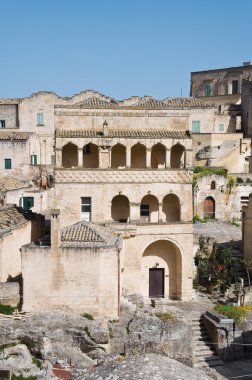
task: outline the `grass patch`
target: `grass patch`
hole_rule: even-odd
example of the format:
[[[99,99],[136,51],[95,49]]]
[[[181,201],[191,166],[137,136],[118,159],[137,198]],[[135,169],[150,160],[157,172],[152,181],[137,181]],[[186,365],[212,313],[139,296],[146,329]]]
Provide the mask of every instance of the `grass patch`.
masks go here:
[[[12,342],[13,343],[8,343],[0,345],[0,352],[7,348],[16,346],[18,343]]]
[[[235,319],[233,320],[238,324],[240,323],[242,319],[245,319],[249,310],[252,310],[252,306],[234,306],[228,305],[216,304],[213,309],[215,311],[218,313],[223,315],[231,319]]]
[[[174,314],[169,312],[165,312],[167,313],[157,313],[155,314],[156,316],[157,317],[164,322],[170,321],[174,319]]]
[[[83,313],[82,316],[87,319],[90,320],[94,320],[94,318],[91,314],[87,313]]]
[[[36,365],[40,370],[42,366],[42,361],[39,359],[33,356],[32,357],[32,361],[34,365]]]
[[[21,375],[18,375],[18,376],[14,374],[13,374],[11,378],[11,380],[37,380],[37,376],[33,376],[25,377]]]

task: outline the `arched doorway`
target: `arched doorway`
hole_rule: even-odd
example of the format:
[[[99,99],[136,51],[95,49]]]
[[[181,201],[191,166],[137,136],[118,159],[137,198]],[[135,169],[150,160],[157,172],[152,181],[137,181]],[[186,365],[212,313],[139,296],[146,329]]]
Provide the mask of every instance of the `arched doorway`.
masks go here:
[[[171,149],[171,157],[170,162],[171,168],[184,168],[185,164],[184,160],[184,156],[185,148],[180,144],[175,144]]]
[[[174,194],[168,194],[164,197],[162,205],[162,211],[165,217],[165,221],[168,222],[176,221],[180,221],[180,201],[178,197]]]
[[[123,145],[119,143],[112,147],[111,154],[111,168],[127,167],[126,166],[126,147]]]
[[[115,221],[123,223],[127,223],[129,219],[130,211],[129,201],[127,197],[123,195],[117,195],[112,199],[111,210],[111,216],[114,222]]]
[[[143,222],[158,222],[158,215],[159,207],[157,198],[155,196],[148,194],[142,198],[140,206],[140,221]]]
[[[154,145],[151,150],[151,167],[154,168],[165,168],[166,158],[166,150],[164,146],[160,143]]]
[[[141,169],[142,168],[146,169],[146,147],[143,145],[139,143],[138,143],[134,145],[131,150],[131,168]]]
[[[144,297],[162,298],[167,297],[171,299],[181,299],[182,279],[182,270],[181,253],[178,247],[173,242],[166,240],[159,240],[150,244],[145,250],[142,257],[141,273],[142,273],[141,281],[142,293]]]
[[[86,144],[83,148],[83,167],[86,168],[98,168],[99,166],[99,155],[98,146],[94,144],[90,143],[88,144]]]
[[[65,145],[62,150],[62,166],[63,168],[67,168],[78,167],[78,149],[76,145],[72,143],[69,143]]]
[[[204,201],[204,206],[203,217],[206,218],[214,219],[215,217],[215,199],[214,201],[213,197],[207,197]]]

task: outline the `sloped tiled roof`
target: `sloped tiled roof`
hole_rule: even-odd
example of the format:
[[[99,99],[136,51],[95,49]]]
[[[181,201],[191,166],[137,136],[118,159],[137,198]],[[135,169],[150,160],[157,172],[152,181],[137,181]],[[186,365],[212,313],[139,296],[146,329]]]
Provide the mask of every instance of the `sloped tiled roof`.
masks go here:
[[[111,229],[98,225],[83,221],[81,221],[75,224],[64,228],[61,232],[61,240],[62,246],[108,246],[115,245],[118,239],[118,235],[113,235],[113,231]]]
[[[115,101],[111,100],[109,101],[103,100],[97,97],[92,97],[85,100],[75,104],[74,107],[81,108],[104,108],[113,106],[117,104],[119,104]]]
[[[0,98],[0,104],[9,105],[15,104],[19,104],[21,100],[22,99],[16,98]]]
[[[201,100],[196,98],[190,97],[177,97],[173,98],[167,98],[162,102],[171,107],[176,107],[180,108],[187,107],[194,107],[207,108],[212,107],[208,104],[207,104]]]
[[[0,189],[5,191],[10,190],[20,189],[29,187],[29,185],[27,181],[23,181],[16,177],[10,176],[0,177]]]
[[[27,221],[32,220],[35,216],[36,218],[36,214],[30,211],[26,211],[21,208],[22,207],[18,207],[15,205],[5,205],[7,206],[2,206],[0,209],[0,236],[4,234],[11,229],[27,223]]]
[[[138,137],[143,138],[166,138],[185,139],[190,137],[189,131],[180,131],[158,130],[123,130],[117,129],[119,130],[109,130],[109,137],[113,137],[138,138]],[[103,136],[102,130],[56,130],[56,137],[69,138],[75,138],[83,137],[94,138]]]
[[[12,132],[4,131],[0,131],[0,140],[11,140],[9,141],[16,140],[27,140],[29,137],[31,135],[27,132],[16,132],[10,131]]]
[[[167,107],[165,103],[162,101],[157,100],[153,98],[148,97],[148,98],[141,99],[140,101],[134,104],[133,103],[133,108],[134,106],[141,107],[150,109],[152,108],[156,108],[158,109]]]

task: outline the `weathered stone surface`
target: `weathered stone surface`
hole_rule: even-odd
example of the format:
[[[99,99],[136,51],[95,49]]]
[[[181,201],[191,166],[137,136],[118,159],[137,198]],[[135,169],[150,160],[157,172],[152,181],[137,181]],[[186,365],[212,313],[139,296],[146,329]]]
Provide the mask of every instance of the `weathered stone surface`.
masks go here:
[[[20,375],[26,372],[26,376],[37,376],[40,372],[39,368],[33,363],[32,357],[28,349],[25,345],[21,344],[16,345],[11,347],[7,347],[2,350],[3,355],[1,355],[0,360],[0,366],[10,367],[16,375]]]

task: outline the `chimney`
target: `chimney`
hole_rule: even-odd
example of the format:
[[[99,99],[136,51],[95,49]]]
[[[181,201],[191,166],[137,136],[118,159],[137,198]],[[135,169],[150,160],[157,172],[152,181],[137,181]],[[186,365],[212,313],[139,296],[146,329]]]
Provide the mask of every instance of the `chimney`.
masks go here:
[[[247,62],[243,62],[243,66],[250,66],[251,64],[251,62],[249,61],[245,61]]]
[[[58,209],[52,209],[50,210],[51,220],[51,250],[56,252],[58,248],[61,244],[60,222],[60,216],[59,218],[60,212],[60,210]]]

